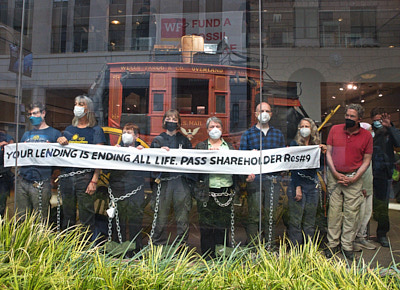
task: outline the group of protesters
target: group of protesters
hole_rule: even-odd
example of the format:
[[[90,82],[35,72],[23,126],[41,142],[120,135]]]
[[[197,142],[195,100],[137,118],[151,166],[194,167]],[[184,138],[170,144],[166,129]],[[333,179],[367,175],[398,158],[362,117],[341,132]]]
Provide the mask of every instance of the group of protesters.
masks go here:
[[[346,107],[344,123],[331,127],[325,146],[320,140],[320,134],[314,121],[305,117],[299,122],[296,136],[289,146],[319,145],[321,154],[321,168],[313,168],[290,171],[290,183],[286,190],[289,211],[288,228],[288,238],[296,246],[315,239],[317,210],[320,200],[321,180],[317,174],[327,165],[327,192],[329,199],[326,248],[325,253],[328,258],[341,250],[347,258],[354,259],[354,251],[361,249],[375,249],[375,245],[368,240],[367,230],[372,211],[377,222],[377,240],[384,248],[389,246],[387,235],[389,228],[388,205],[391,179],[394,166],[394,147],[400,147],[400,131],[396,129],[384,109],[376,108],[371,111],[372,124],[362,123],[364,108],[358,104],[351,104]],[[266,241],[268,247],[274,247],[276,239],[277,209],[284,172],[244,174],[204,174],[165,172],[152,172],[114,169],[103,171],[109,174],[108,196],[110,201],[109,220],[117,221],[118,242],[135,240],[138,248],[142,247],[143,218],[145,199],[145,180],[152,180],[151,206],[153,215],[149,237],[156,246],[169,243],[168,222],[172,206],[176,223],[176,240],[181,243],[187,243],[189,228],[189,215],[194,197],[197,203],[201,248],[202,253],[215,258],[217,245],[236,245],[233,234],[235,221],[234,201],[239,192],[239,185],[246,184],[248,214],[245,224],[248,244]],[[33,129],[24,133],[21,142],[39,142],[58,143],[64,146],[73,143],[105,145],[107,141],[103,130],[97,124],[91,99],[84,95],[75,97],[74,116],[71,124],[62,133],[48,125],[45,120],[46,108],[42,103],[30,104],[29,117]],[[80,223],[88,228],[94,241],[98,236],[93,195],[96,191],[101,169],[60,167],[61,174],[57,177],[59,195],[62,199],[63,218],[60,227],[65,230],[77,223],[77,208]],[[17,173],[16,203],[17,215],[23,217],[26,212],[37,211],[43,219],[47,219],[51,189],[52,167],[31,165],[20,167]],[[242,134],[239,150],[262,150],[286,147],[285,138],[281,131],[269,124],[274,112],[268,103],[262,102],[255,107],[256,124]],[[192,149],[193,145],[187,137],[180,133],[181,119],[178,110],[169,110],[163,116],[162,127],[165,131],[153,139],[150,148],[173,149]],[[222,137],[224,130],[222,121],[216,117],[210,117],[206,123],[208,138],[196,145],[194,149],[207,150],[234,150],[233,146]],[[122,143],[116,146],[131,147],[139,151],[144,148],[138,141],[139,127],[132,123],[126,123],[122,130]],[[13,179],[11,171],[2,165],[1,182],[0,214],[4,215],[5,197],[12,187],[3,185]],[[1,147],[14,141],[6,132],[0,132]]]

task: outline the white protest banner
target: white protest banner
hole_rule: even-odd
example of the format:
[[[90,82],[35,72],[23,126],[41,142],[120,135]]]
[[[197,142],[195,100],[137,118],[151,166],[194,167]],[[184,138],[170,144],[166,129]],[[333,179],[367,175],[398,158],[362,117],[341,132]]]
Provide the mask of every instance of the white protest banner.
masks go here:
[[[19,143],[17,152],[17,144],[12,144],[5,146],[4,163],[6,167],[14,166],[17,158],[17,166],[48,166],[107,169],[153,171],[164,172],[208,173],[231,174],[255,174],[260,173],[260,164],[262,173],[268,173],[296,169],[319,168],[320,152],[319,146],[299,146],[259,151],[231,150],[205,150],[183,149],[171,149],[167,151],[163,149],[144,149],[140,150],[135,148],[118,147],[102,145],[72,144],[62,146],[57,143]]]

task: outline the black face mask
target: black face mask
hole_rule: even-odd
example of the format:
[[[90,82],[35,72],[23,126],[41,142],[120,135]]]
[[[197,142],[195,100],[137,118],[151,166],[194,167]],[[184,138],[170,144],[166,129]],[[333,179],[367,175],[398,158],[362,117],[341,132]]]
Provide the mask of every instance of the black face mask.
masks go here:
[[[357,123],[353,120],[349,119],[345,119],[345,124],[346,128],[351,128],[355,126],[356,124]]]
[[[177,129],[178,124],[174,122],[167,122],[165,123],[166,125],[166,129],[171,132]]]

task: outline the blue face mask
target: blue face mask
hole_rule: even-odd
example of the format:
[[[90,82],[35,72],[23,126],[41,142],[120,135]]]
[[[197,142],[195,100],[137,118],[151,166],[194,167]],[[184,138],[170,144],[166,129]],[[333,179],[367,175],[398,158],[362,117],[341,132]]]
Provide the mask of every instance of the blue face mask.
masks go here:
[[[41,124],[42,120],[42,117],[38,117],[32,116],[29,118],[31,123],[33,126],[37,126]]]
[[[379,129],[383,127],[382,123],[379,121],[377,120],[373,122],[373,126],[377,129]]]

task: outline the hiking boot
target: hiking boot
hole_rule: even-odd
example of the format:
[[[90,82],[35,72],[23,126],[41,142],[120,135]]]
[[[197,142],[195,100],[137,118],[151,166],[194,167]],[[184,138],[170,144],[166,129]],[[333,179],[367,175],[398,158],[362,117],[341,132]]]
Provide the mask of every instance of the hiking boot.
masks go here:
[[[356,249],[354,249],[354,247],[358,247],[363,248],[370,250],[372,250],[376,249],[376,246],[370,242],[363,238],[359,238],[355,240],[353,247],[353,250],[356,251]]]
[[[349,260],[354,260],[355,256],[354,257],[354,253],[353,251],[349,251],[343,250],[343,253],[344,257],[348,259]]]
[[[324,250],[324,251],[326,258],[330,259],[331,258],[337,253],[340,252],[340,246],[337,246],[332,248],[328,247]]]
[[[378,241],[382,246],[383,247],[389,247],[389,243],[388,239],[384,236],[383,237],[379,237],[378,240]]]

